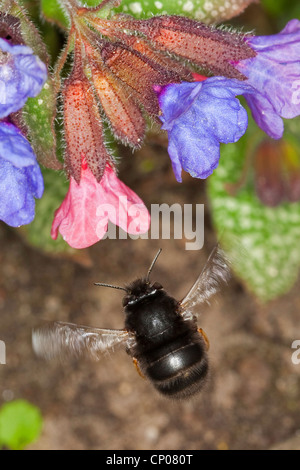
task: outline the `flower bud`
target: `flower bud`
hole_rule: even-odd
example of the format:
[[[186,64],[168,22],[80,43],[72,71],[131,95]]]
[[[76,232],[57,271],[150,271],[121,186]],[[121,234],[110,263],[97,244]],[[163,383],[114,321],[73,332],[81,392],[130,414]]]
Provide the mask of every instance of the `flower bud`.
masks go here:
[[[299,150],[291,143],[286,141],[282,141],[281,144],[282,153],[286,184],[286,195],[287,199],[291,202],[296,202],[300,200],[300,165]]]
[[[277,143],[274,143],[268,140],[264,140],[259,146],[256,153],[254,165],[255,171],[255,186],[257,195],[262,203],[267,206],[274,207],[278,206],[284,199],[285,188],[281,163],[281,154]]]
[[[295,202],[300,200],[300,161],[295,147],[287,141],[282,140],[276,143],[270,140],[264,140],[259,146],[255,156],[255,185],[257,195],[262,203],[267,206],[275,207],[285,201]]]
[[[90,57],[90,65],[93,83],[99,100],[104,111],[111,124],[113,131],[117,138],[126,144],[128,144],[135,148],[140,146],[143,140],[145,132],[145,121],[140,107],[137,103],[131,96],[130,90],[115,76],[105,67],[100,68],[94,59]]]
[[[151,18],[142,22],[136,22],[136,28],[140,31],[155,45],[158,50],[169,51],[185,59],[191,60],[194,64],[208,69],[217,75],[243,80],[246,77],[234,67],[231,62],[255,57],[256,52],[251,49],[244,40],[243,35],[230,33],[225,31],[214,29],[204,24],[184,17],[163,15]]]
[[[14,16],[0,12],[0,37],[5,39],[9,39],[12,45],[13,44],[24,44],[24,40],[23,40],[20,28],[21,23],[19,19]]]
[[[105,64],[125,86],[127,85],[133,94],[140,103],[150,114],[155,115],[159,114],[159,108],[157,98],[153,88],[154,85],[164,85],[170,82],[177,82],[181,79],[178,74],[168,70],[166,62],[164,65],[153,59],[155,57],[150,58],[146,55],[125,45],[108,43],[102,48],[101,55]]]
[[[89,82],[81,70],[76,68],[76,62],[75,62],[73,71],[65,83],[63,92],[64,110],[65,137],[66,143],[65,162],[68,173],[79,183],[81,175],[81,170],[83,155],[85,156],[88,166],[97,180],[100,181],[104,171],[106,163],[110,158],[103,139],[103,127],[97,103]]]

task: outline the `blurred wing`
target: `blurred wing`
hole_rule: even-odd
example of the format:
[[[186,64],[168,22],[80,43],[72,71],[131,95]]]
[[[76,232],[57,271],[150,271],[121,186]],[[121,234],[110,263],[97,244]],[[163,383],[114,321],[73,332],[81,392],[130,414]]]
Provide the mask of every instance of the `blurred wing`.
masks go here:
[[[231,276],[229,263],[223,251],[218,244],[210,255],[206,264],[197,280],[183,300],[181,302],[181,306],[183,310],[183,315],[185,310],[187,313],[196,306],[205,302],[209,302],[209,300],[220,288],[222,284],[227,284]]]
[[[51,359],[57,357],[76,357],[83,356],[98,360],[104,354],[119,344],[126,344],[131,337],[126,330],[117,330],[93,328],[69,323],[59,322],[50,322],[33,330],[32,339],[33,349],[37,355],[46,359]]]

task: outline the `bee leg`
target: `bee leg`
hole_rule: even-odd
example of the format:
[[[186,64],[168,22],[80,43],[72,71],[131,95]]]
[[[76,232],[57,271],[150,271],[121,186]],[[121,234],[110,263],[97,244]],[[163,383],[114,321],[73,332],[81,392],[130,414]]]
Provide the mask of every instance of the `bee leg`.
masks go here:
[[[145,377],[142,373],[139,366],[138,362],[136,358],[133,358],[133,363],[137,371],[141,378],[142,377],[144,380],[145,378]]]
[[[202,328],[198,328],[198,330],[196,331],[198,331],[200,335],[202,335],[203,338],[206,344],[206,349],[209,350],[210,344],[207,336],[203,330]]]

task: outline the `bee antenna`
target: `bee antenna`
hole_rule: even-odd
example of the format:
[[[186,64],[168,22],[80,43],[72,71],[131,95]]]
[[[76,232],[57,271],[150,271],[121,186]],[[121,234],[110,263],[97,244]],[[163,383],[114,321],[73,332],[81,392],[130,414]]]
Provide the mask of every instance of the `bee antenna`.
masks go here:
[[[123,287],[117,286],[112,285],[104,283],[94,283],[94,285],[99,286],[107,287],[116,289],[123,290],[127,292],[127,289]]]
[[[147,274],[146,278],[146,282],[150,281],[149,280],[150,275],[157,260],[162,250],[161,248],[160,248],[157,253],[155,257],[152,262]]]

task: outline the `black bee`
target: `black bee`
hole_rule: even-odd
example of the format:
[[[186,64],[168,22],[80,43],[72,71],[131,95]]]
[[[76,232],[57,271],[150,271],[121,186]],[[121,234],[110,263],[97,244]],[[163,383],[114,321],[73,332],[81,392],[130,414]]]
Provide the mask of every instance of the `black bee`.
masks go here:
[[[200,391],[205,382],[209,367],[207,358],[208,340],[202,329],[198,327],[194,309],[202,303],[208,300],[219,288],[221,282],[227,283],[230,276],[229,266],[221,249],[216,246],[196,282],[182,301],[178,301],[167,294],[159,283],[149,281],[150,274],[161,250],[156,255],[145,278],[137,279],[126,287],[121,287],[100,283],[95,284],[124,290],[126,294],[123,300],[125,316],[125,328],[120,330],[92,328],[63,322],[51,322],[33,330],[33,346],[36,354],[48,359],[69,354],[74,356],[87,355],[98,360],[101,355],[120,344],[125,345],[127,352],[132,357],[139,372],[148,379],[161,394],[175,399],[186,398]]]

